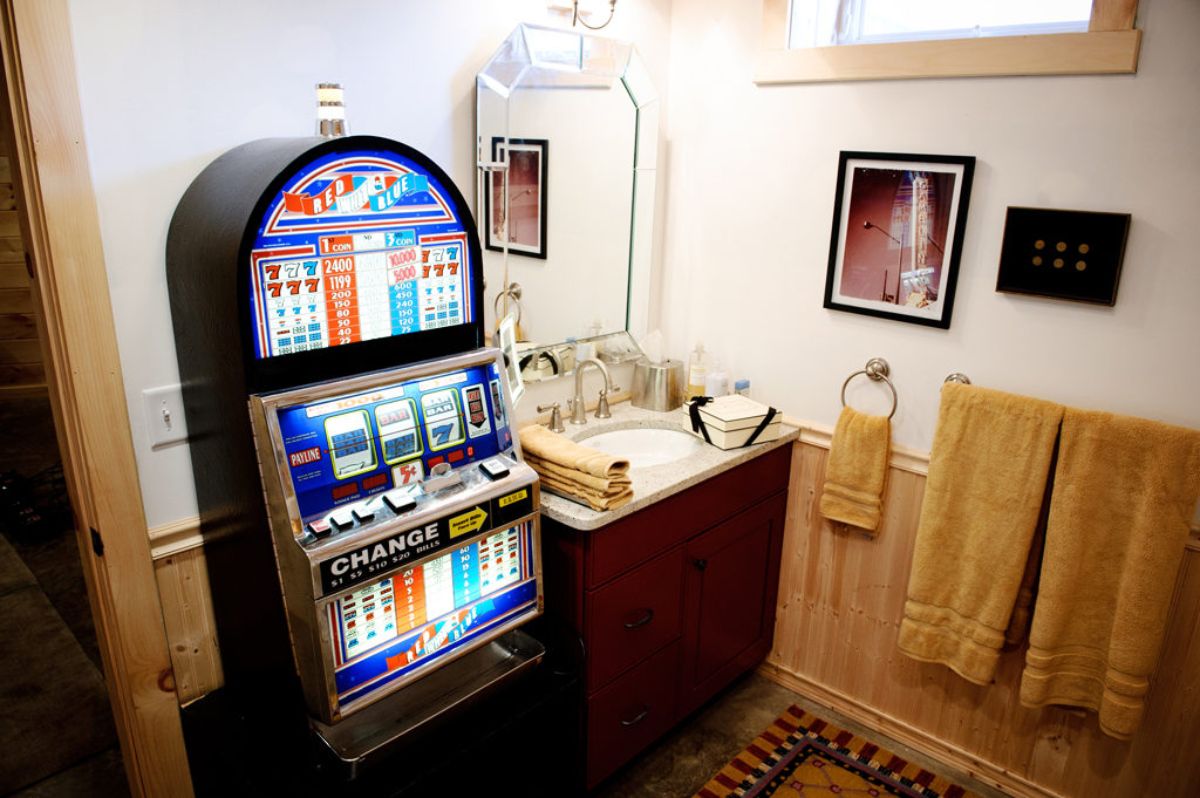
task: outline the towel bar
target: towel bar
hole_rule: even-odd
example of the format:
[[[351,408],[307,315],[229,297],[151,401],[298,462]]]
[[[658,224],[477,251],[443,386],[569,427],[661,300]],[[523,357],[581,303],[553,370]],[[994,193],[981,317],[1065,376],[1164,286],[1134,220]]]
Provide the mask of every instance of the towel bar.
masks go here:
[[[944,383],[952,382],[969,385],[971,382],[970,378],[965,374],[958,372],[951,373],[945,378]]]
[[[845,391],[848,385],[857,375],[865,375],[872,380],[885,382],[892,394],[892,406],[888,416],[889,420],[893,417],[896,411],[898,403],[898,398],[896,390],[890,378],[890,368],[886,360],[879,358],[871,358],[866,364],[864,369],[854,372],[844,381],[841,391],[841,406],[846,407]]]

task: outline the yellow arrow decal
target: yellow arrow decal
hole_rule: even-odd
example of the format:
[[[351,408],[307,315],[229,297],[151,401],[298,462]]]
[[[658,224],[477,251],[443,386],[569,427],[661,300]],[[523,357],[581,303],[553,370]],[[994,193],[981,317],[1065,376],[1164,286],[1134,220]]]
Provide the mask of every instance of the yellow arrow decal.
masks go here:
[[[449,535],[451,539],[475,532],[482,528],[487,517],[487,513],[481,507],[475,507],[469,512],[450,518],[449,523]]]

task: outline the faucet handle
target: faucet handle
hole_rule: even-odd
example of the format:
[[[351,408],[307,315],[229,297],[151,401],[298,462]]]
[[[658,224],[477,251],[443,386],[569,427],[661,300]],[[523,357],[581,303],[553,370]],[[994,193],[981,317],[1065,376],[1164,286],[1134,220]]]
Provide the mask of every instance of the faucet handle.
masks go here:
[[[562,421],[559,402],[555,402],[548,405],[538,405],[536,409],[540,413],[551,411],[551,418],[547,425],[550,430],[554,432],[560,433],[565,431]]]
[[[612,417],[607,396],[608,391],[603,389],[599,391],[599,399],[597,408],[594,417],[598,419],[606,419]]]

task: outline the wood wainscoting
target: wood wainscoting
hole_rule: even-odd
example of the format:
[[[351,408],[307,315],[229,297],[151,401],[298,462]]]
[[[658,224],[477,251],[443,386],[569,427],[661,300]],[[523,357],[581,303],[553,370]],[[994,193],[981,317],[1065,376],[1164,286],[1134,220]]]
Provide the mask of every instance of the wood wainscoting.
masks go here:
[[[979,688],[944,667],[917,662],[901,655],[896,646],[928,463],[916,453],[903,451],[893,457],[886,494],[883,524],[875,540],[820,517],[818,507],[828,451],[828,433],[806,431],[794,452],[774,647],[762,671],[765,675],[860,722],[945,761],[1011,794],[1043,796],[1200,796],[1200,762],[1195,745],[1200,738],[1200,545],[1192,538],[1180,569],[1165,644],[1141,730],[1131,742],[1122,743],[1100,733],[1094,714],[1060,709],[1028,710],[1018,703],[1024,649],[1005,653],[994,685]]]
[[[149,530],[151,550],[169,647],[176,690],[181,705],[186,705],[223,685],[223,673],[211,598],[211,592],[199,519],[191,518]]]

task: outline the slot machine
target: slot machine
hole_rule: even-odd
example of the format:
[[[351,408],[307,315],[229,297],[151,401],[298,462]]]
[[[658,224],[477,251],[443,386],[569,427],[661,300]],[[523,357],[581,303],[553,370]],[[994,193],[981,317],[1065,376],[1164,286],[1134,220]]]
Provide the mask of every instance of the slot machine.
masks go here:
[[[273,689],[281,669],[297,682],[313,728],[340,756],[404,733],[453,704],[537,664],[545,649],[520,628],[543,611],[538,482],[510,428],[511,403],[499,350],[483,347],[482,266],[478,236],[463,197],[437,164],[410,147],[380,137],[270,139],[247,143],[220,156],[193,181],[178,205],[167,239],[168,282],[197,492],[226,681],[248,695]]]

